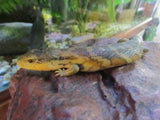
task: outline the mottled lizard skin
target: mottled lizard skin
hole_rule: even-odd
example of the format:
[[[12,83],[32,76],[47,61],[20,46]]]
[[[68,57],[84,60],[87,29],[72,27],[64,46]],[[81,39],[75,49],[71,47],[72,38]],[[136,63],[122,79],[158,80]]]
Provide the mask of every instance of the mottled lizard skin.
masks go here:
[[[46,71],[55,71],[57,76],[67,76],[72,75],[78,72],[79,71],[88,72],[92,72],[101,70],[114,67],[123,65],[131,63],[141,58],[141,57],[143,53],[143,46],[140,37],[135,37],[130,40],[125,41],[121,40],[120,39],[121,42],[110,44],[102,45],[94,46],[96,45],[84,47],[74,47],[67,49],[57,50],[49,49],[41,51],[42,50],[33,50],[27,53],[21,57],[18,61],[18,65],[22,68],[29,69],[29,70]]]

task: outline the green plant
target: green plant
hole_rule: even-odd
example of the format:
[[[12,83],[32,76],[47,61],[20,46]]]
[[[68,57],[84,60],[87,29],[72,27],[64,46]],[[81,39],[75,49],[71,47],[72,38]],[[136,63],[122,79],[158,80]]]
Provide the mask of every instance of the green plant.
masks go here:
[[[0,0],[0,12],[10,13],[11,12],[21,7],[26,6],[30,6],[34,8],[37,14],[36,13],[36,18],[33,24],[30,35],[30,41],[31,45],[30,43],[31,48],[38,49],[36,48],[41,48],[43,43],[44,43],[44,20],[42,14],[42,9],[45,8],[43,7],[48,8],[48,6],[49,0],[7,0],[3,1],[5,0]]]
[[[0,0],[0,13],[3,12],[8,13],[12,11],[17,9],[18,7],[22,7],[24,5],[28,5],[28,1],[27,3],[25,0],[24,1],[20,0]]]
[[[116,6],[122,4],[130,2],[132,0],[107,0],[107,12],[111,23],[112,22],[116,22]]]
[[[71,11],[72,11],[74,16],[75,22],[78,26],[80,33],[84,33],[85,32],[85,28],[87,20],[88,14],[88,9],[89,1],[91,0],[70,0]]]
[[[9,13],[19,8],[19,7],[28,6],[32,6],[36,9],[39,9],[40,8],[40,4],[43,4],[43,7],[48,7],[49,5],[49,0],[0,0],[0,14],[2,12]]]

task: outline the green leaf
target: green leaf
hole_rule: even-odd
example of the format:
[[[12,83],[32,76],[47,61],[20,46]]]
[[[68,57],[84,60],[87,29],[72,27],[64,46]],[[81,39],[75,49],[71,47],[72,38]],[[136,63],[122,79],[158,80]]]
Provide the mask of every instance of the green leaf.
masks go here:
[[[0,13],[3,12],[9,13],[10,12],[17,9],[18,8],[24,6],[31,5],[33,2],[33,0],[0,0]],[[35,0],[34,2],[35,4],[37,0]]]

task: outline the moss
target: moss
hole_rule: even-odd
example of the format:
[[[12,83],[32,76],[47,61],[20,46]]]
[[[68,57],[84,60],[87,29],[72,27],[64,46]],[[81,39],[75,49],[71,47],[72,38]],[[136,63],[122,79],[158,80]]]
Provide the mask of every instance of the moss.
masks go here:
[[[29,47],[30,42],[29,39],[31,27],[32,24],[18,23],[4,23],[6,24],[1,24],[0,27],[0,52],[1,56],[3,53],[3,55],[8,54],[14,54],[23,53],[27,51]]]
[[[94,11],[90,13],[88,17],[88,21],[92,22],[95,21],[103,22],[108,23],[109,22],[109,18],[107,14],[107,12],[104,12]]]
[[[14,36],[16,38],[21,38],[25,36],[23,35],[26,35],[26,32],[29,36],[30,32],[29,31],[31,30],[31,26],[30,28],[28,27],[23,27],[23,31],[21,27],[16,27],[4,26],[0,26],[0,29],[2,33],[0,34],[3,34],[3,37]]]
[[[96,38],[97,37],[110,37],[118,33],[126,30],[130,28],[132,26],[129,24],[117,24],[113,23],[107,24],[103,22],[104,23],[99,24],[93,31],[93,32]]]

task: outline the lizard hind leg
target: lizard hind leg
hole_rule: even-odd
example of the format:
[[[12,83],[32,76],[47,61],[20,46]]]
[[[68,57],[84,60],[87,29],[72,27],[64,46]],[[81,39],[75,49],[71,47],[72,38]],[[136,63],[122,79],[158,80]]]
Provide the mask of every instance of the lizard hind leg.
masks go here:
[[[59,69],[56,71],[55,70],[56,76],[69,76],[75,74],[79,71],[79,66],[76,64],[70,64],[72,65],[68,65],[63,68]]]

